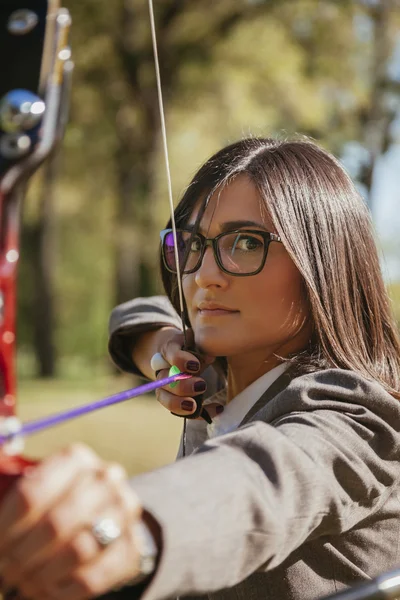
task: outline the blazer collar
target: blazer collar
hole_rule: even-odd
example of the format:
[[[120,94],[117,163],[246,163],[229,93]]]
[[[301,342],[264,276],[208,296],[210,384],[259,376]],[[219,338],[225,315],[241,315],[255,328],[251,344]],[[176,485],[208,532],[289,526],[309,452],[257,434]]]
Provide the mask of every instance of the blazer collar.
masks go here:
[[[242,420],[239,426],[244,425],[251,421],[255,414],[271,400],[277,395],[285,389],[295,377],[293,371],[289,366],[289,369],[279,376],[275,381],[262,395],[259,399],[252,407]]]

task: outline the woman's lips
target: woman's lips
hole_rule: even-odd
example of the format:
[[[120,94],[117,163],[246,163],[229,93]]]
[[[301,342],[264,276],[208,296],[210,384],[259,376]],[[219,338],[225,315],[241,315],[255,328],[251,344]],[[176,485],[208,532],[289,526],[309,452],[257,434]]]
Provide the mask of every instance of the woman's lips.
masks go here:
[[[200,316],[205,317],[213,317],[228,316],[236,314],[240,313],[237,311],[219,308],[199,308],[198,311]]]

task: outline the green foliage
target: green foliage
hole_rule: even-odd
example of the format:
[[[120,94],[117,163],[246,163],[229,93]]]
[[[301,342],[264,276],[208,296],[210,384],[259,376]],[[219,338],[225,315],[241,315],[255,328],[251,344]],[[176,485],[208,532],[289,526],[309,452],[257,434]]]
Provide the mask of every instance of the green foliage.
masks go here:
[[[160,138],[147,6],[146,0],[65,0],[73,18],[72,40],[75,69],[70,121],[65,138],[55,206],[56,219],[55,274],[56,342],[63,365],[95,365],[105,363],[108,315],[115,301],[117,247],[123,237],[127,263],[132,260],[133,275],[138,277],[141,294],[161,289],[157,273],[158,231],[168,219],[166,182]],[[362,116],[372,94],[370,75],[372,38],[362,34],[362,22],[368,31],[368,9],[360,2],[330,0],[283,0],[252,2],[198,0],[179,3],[167,0],[155,3],[166,108],[174,194],[177,199],[197,167],[212,152],[224,144],[246,134],[285,135],[297,132],[311,135],[338,154],[345,140],[361,138]],[[24,355],[32,349],[30,302],[35,279],[22,254],[20,285],[20,321],[21,345]],[[29,229],[38,221],[39,183],[28,199],[25,216],[25,252],[29,252]],[[120,219],[121,192],[125,189],[130,203],[129,218]]]

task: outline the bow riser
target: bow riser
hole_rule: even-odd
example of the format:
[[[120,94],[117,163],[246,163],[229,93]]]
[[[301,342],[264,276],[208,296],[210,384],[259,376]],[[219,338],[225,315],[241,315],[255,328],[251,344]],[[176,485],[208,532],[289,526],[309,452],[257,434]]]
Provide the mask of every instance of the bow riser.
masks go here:
[[[8,433],[15,425],[16,398],[15,346],[16,342],[16,287],[19,252],[19,231],[21,206],[29,179],[53,150],[63,135],[67,117],[68,94],[72,70],[68,37],[71,21],[67,10],[60,8],[59,0],[26,0],[18,7],[16,0],[3,0],[0,7],[0,70],[2,74],[0,82],[0,375],[1,379],[0,400],[1,432]],[[14,482],[34,461],[0,452],[0,499]]]
[[[0,195],[1,207],[0,221],[2,230],[0,238],[1,242],[0,253],[0,305],[1,309],[0,332],[0,367],[2,375],[2,383],[0,407],[0,417],[8,417],[15,414],[16,382],[15,359],[16,303],[16,282],[18,258],[19,257],[18,244],[19,237],[18,232],[18,200],[15,196],[12,202],[8,200],[4,195]]]

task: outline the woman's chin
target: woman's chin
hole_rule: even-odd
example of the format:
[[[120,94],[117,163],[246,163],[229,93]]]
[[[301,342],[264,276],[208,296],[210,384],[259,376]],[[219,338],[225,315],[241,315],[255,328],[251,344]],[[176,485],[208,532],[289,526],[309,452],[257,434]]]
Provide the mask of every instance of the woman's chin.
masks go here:
[[[195,335],[196,346],[202,353],[215,358],[218,357],[224,357],[232,354],[232,345],[229,340],[225,340],[221,337],[213,339],[208,336],[204,338],[200,335],[199,336]]]

